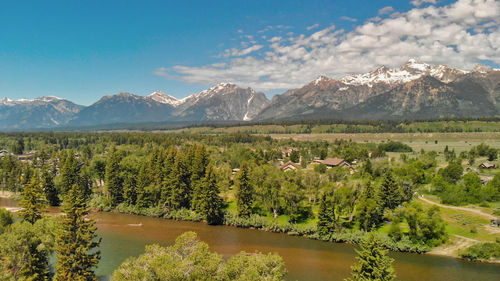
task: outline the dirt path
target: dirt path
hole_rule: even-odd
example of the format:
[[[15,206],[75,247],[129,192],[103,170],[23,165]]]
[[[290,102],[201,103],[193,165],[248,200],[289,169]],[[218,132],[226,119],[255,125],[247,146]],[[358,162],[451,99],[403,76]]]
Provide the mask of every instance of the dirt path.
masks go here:
[[[434,202],[428,199],[419,196],[418,199],[419,199],[427,203],[438,206],[442,208],[452,209],[464,211],[474,213],[483,217],[490,219],[496,219],[496,217],[494,215],[486,213],[480,210],[471,208],[463,207],[449,206]]]
[[[428,253],[434,255],[448,256],[457,257],[459,251],[467,248],[477,242],[480,242],[477,240],[458,235],[453,235],[453,239],[450,240],[449,243],[440,246],[433,249]]]

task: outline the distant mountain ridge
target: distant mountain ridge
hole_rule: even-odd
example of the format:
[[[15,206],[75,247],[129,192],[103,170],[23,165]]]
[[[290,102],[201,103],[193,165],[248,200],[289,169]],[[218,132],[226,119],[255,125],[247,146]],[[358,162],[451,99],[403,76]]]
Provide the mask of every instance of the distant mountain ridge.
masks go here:
[[[452,68],[443,65],[433,66],[414,60],[410,60],[398,69],[392,69],[382,66],[368,73],[350,75],[338,80],[322,76],[301,88],[290,90],[281,95],[276,95],[271,102],[254,120],[320,119],[427,119],[443,117],[491,117],[500,116],[500,70],[478,65],[471,72]]]
[[[479,65],[470,71],[461,70],[442,65],[434,66],[411,59],[399,68],[393,69],[382,66],[367,73],[349,75],[340,79],[332,79],[322,75],[301,88],[289,90],[282,94],[274,96],[272,100],[250,88],[242,88],[230,83],[221,83],[201,92],[179,99],[160,91],[156,91],[147,96],[142,96],[126,93],[105,96],[90,106],[81,106],[70,101],[52,96],[30,99],[13,100],[6,98],[0,100],[0,130],[15,130],[66,127],[89,127],[110,124],[126,124],[156,122],[239,121],[262,121],[316,119],[425,119],[444,117],[500,117],[500,70]]]

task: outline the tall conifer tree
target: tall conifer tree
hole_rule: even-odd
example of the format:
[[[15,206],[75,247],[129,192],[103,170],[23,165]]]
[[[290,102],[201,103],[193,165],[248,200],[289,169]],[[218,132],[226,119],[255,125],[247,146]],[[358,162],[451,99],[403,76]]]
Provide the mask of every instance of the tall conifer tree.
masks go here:
[[[242,217],[249,217],[252,212],[253,196],[254,191],[250,181],[249,168],[247,163],[243,162],[237,177],[237,195],[236,193],[238,215]]]
[[[204,215],[206,219],[208,224],[218,224],[222,223],[223,214],[222,211],[222,201],[219,195],[219,190],[216,178],[215,170],[211,164],[206,168],[206,176],[202,180],[199,189],[200,190],[199,195],[198,207],[197,211]]]
[[[106,184],[107,190],[111,200],[112,205],[115,206],[122,202],[123,198],[123,193],[122,180],[120,172],[120,160],[121,162],[120,156],[115,147],[112,147],[109,154],[106,164],[106,174],[105,172]]]
[[[361,249],[356,251],[358,254],[357,263],[351,267],[352,271],[352,277],[345,280],[352,281],[378,280],[381,281],[393,281],[396,277],[392,264],[394,260],[387,255],[388,250],[385,250],[382,243],[372,232],[361,245]]]
[[[42,172],[42,176],[41,177],[43,190],[45,194],[47,200],[51,206],[59,206],[60,202],[58,195],[58,191],[54,183],[54,177],[53,175],[48,169],[44,168]]]
[[[23,208],[20,212],[21,217],[26,221],[32,224],[42,217],[42,213],[45,209],[45,204],[44,195],[39,184],[38,175],[35,174],[31,179],[30,183],[24,188],[22,195],[23,197],[20,203]]]
[[[82,281],[97,281],[98,279],[93,270],[97,267],[100,257],[100,252],[98,249],[101,239],[97,239],[95,221],[87,217],[89,211],[86,201],[84,192],[76,183],[68,192],[63,203],[64,216],[62,217],[61,230],[56,241],[57,260],[55,281],[65,281],[69,280]]]
[[[78,184],[79,182],[80,167],[74,155],[74,150],[68,151],[65,159],[61,169],[61,190],[64,195],[74,184]]]
[[[317,230],[320,235],[328,235],[333,233],[335,229],[336,224],[335,209],[333,204],[332,195],[330,192],[324,192],[321,197],[318,215]]]

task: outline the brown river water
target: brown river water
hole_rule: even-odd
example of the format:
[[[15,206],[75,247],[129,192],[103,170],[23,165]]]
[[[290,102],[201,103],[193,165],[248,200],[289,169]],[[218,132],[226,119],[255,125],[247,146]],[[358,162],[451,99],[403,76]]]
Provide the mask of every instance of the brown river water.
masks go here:
[[[96,213],[92,215],[97,221],[98,233],[102,239],[101,248],[102,256],[97,272],[103,280],[107,280],[111,274],[127,257],[137,256],[143,252],[146,245],[155,243],[166,246],[172,244],[176,237],[187,231],[195,231],[199,236],[201,240],[209,244],[211,249],[227,257],[240,251],[254,252],[254,251],[279,253],[283,258],[286,264],[289,280],[342,280],[350,275],[350,267],[355,261],[355,246],[347,244],[323,242],[300,237],[289,236],[285,234],[267,232],[256,230],[224,226],[209,226],[203,223],[177,221],[126,214],[112,213]],[[390,255],[395,259],[394,266],[399,280],[437,280],[441,281],[468,280],[479,281],[500,280],[500,264],[475,263],[447,257],[391,252]],[[16,207],[16,202],[0,197],[0,207]]]

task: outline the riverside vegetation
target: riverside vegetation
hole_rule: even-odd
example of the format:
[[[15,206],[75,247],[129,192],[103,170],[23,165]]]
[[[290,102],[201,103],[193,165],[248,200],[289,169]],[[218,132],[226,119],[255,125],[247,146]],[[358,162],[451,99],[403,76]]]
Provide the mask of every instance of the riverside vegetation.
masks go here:
[[[70,276],[76,280],[93,280],[92,270],[99,260],[98,244],[94,223],[86,218],[89,210],[117,211],[160,217],[255,228],[328,241],[362,243],[367,247],[381,247],[396,251],[425,252],[446,242],[452,230],[438,209],[416,199],[417,192],[440,198],[442,203],[496,205],[500,198],[500,173],[484,185],[480,177],[484,171],[469,171],[463,175],[463,169],[484,158],[495,162],[499,151],[483,143],[465,152],[457,153],[448,147],[443,151],[415,151],[406,144],[390,141],[379,144],[338,140],[333,142],[281,140],[239,133],[222,135],[122,133],[12,133],[0,135],[0,147],[18,153],[36,151],[32,161],[17,161],[14,155],[2,156],[0,166],[0,181],[2,189],[22,193],[22,220],[14,223],[4,211],[0,212],[4,241],[10,241],[18,237],[27,237],[27,251],[34,261],[24,266],[6,244],[0,247],[0,256],[12,263],[5,263],[2,269],[15,279],[36,273],[42,281],[51,277],[48,255],[57,253],[56,281]],[[275,273],[275,280],[281,279],[285,271],[277,256],[258,254],[254,257],[241,253],[224,263],[192,234],[185,234],[174,246],[160,250],[150,246],[142,257],[127,260],[112,278],[126,278],[147,264],[166,260],[188,242],[203,250],[192,254],[213,256],[209,262],[219,269],[213,276],[253,276],[235,265],[254,263]],[[56,206],[62,202],[67,223],[60,225],[42,214],[45,204]],[[483,254],[484,244],[476,244],[462,256],[473,259],[499,258],[497,252]],[[314,159],[324,159],[329,157],[342,157],[349,165],[328,169],[320,164],[310,163]],[[281,158],[299,163],[301,169],[284,172],[278,166]],[[384,260],[376,267],[390,265],[390,261],[382,258],[386,253],[381,249],[368,251]],[[358,281],[363,263],[360,259],[359,265],[353,267],[353,278]],[[81,259],[82,265],[76,266],[63,261]],[[394,278],[392,270],[384,269],[388,279]],[[486,242],[496,245],[492,236],[485,236]],[[284,155],[281,149],[291,149],[292,153]],[[75,252],[86,254],[76,257],[70,255]],[[179,266],[172,262],[172,268]]]

